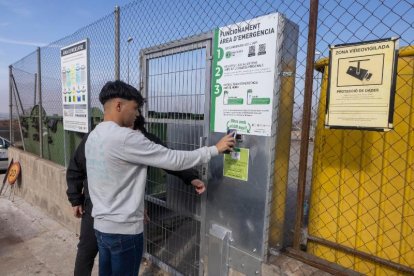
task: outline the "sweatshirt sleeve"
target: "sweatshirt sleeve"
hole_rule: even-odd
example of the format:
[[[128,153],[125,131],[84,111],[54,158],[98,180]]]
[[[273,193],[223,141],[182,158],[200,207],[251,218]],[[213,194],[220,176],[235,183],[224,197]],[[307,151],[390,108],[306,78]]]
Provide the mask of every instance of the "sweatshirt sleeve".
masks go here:
[[[204,147],[191,151],[182,151],[172,150],[160,145],[154,143],[147,139],[142,133],[135,131],[130,131],[125,137],[124,145],[122,150],[122,154],[121,158],[129,162],[133,163],[146,165],[174,171],[188,169],[200,164],[206,163],[214,156],[219,155],[216,146]]]
[[[197,179],[199,179],[199,175],[197,170],[193,168],[189,168],[191,169],[181,170],[179,171],[165,170],[165,172],[171,175],[173,175],[181,179],[185,184],[190,185],[192,180]],[[144,133],[144,136],[151,141],[157,144],[162,146],[167,147],[161,140],[160,138],[153,134],[146,132],[148,133]]]
[[[83,195],[84,182],[87,178],[86,168],[85,145],[88,135],[85,135],[80,143],[77,148],[73,156],[70,161],[66,174],[67,186],[67,190],[66,192],[69,200],[73,206],[82,205],[84,201],[84,193]]]

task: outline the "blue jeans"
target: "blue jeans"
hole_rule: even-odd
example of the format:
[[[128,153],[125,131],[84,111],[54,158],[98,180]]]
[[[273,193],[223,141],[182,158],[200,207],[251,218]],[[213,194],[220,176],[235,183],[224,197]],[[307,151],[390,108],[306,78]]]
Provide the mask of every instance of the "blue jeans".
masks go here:
[[[137,276],[138,274],[143,252],[143,233],[135,235],[114,234],[104,233],[95,230],[95,233],[97,240],[99,252],[99,276],[119,276],[130,275]]]

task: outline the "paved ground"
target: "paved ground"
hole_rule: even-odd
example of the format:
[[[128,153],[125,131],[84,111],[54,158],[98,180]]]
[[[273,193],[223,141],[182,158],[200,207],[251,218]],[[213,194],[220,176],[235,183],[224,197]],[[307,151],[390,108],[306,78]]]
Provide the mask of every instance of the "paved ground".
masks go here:
[[[72,275],[73,262],[76,251],[77,238],[75,234],[67,230],[56,222],[50,219],[40,211],[16,196],[13,203],[7,197],[1,196],[0,201],[0,267],[1,275]]]
[[[14,275],[18,276],[35,275],[73,275],[73,265],[75,257],[78,238],[75,233],[71,232],[55,221],[47,217],[42,211],[26,202],[20,198],[14,197],[13,203],[8,197],[9,193],[7,192],[6,196],[0,196],[0,275]],[[285,256],[278,256],[272,260],[273,265],[267,269],[266,275],[330,275],[315,268],[306,265],[294,259],[289,258]],[[149,263],[144,260],[140,276],[167,275],[155,267],[151,267]],[[98,275],[95,268],[93,275]],[[4,175],[0,175],[1,181]],[[95,266],[97,269],[97,261]],[[240,275],[236,273],[232,275]]]

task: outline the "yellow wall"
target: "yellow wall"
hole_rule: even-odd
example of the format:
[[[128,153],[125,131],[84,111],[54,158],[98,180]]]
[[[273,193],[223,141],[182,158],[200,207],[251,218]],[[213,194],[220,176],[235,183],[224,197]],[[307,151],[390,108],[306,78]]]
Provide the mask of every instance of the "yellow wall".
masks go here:
[[[314,152],[312,184],[308,231],[309,235],[318,237],[388,260],[414,268],[414,99],[414,46],[400,49],[398,64],[394,119],[394,129],[388,132],[352,130],[332,130],[324,128],[326,95],[328,75],[328,60],[324,59],[317,63],[317,68],[324,72],[320,98]],[[398,272],[351,255],[308,241],[308,252],[325,259],[368,275],[399,275]]]

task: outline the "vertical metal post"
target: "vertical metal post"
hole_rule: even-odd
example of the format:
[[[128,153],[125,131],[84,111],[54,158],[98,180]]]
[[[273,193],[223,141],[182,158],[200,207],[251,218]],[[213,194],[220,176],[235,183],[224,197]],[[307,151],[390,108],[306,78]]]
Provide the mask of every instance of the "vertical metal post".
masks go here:
[[[37,105],[36,104],[37,90],[37,73],[35,73],[34,80],[34,99],[33,106]]]
[[[303,208],[305,191],[307,166],[309,140],[310,120],[312,100],[313,82],[314,61],[315,55],[318,8],[319,0],[310,0],[309,30],[308,31],[308,41],[305,78],[304,97],[304,102],[302,122],[300,157],[298,182],[297,201],[297,205],[293,245],[293,248],[299,250],[300,246],[301,232],[303,216]]]
[[[12,115],[13,110],[12,97],[12,65],[10,65],[9,68],[9,114],[10,118],[9,125],[9,139],[11,143],[14,143],[14,136],[12,132],[13,131],[12,127],[13,113]]]
[[[133,40],[133,38],[132,37],[128,37],[127,44],[127,64],[128,62],[127,67],[127,83],[130,84],[129,80],[130,76],[130,44]]]
[[[205,58],[205,78],[204,93],[205,97],[204,108],[204,120],[202,133],[204,137],[201,139],[200,137],[200,147],[209,144],[211,139],[209,131],[210,123],[209,119],[210,117],[210,105],[211,97],[210,99],[211,76],[211,70],[213,59],[213,55],[212,51],[214,40],[207,40],[206,50],[204,60]],[[200,232],[200,263],[199,276],[203,276],[205,274],[206,268],[208,264],[208,259],[205,258],[208,256],[208,251],[207,224],[207,194],[206,192],[201,195],[200,210],[201,223]],[[205,182],[207,186],[209,185],[208,180],[209,164],[202,164],[201,171],[201,180]]]
[[[120,10],[119,6],[115,6],[115,52],[115,80],[119,80],[120,78]]]
[[[67,156],[67,149],[66,142],[67,144],[66,139],[66,133],[67,131],[63,129],[63,133],[64,147],[64,164],[66,169],[68,167]]]
[[[43,115],[42,98],[41,79],[41,50],[39,46],[37,49],[37,61],[38,65],[37,74],[38,78],[37,85],[38,83],[39,101],[38,109],[39,115],[38,113],[39,123],[39,142],[40,146],[39,151],[40,149],[39,155],[42,159],[43,157]]]

